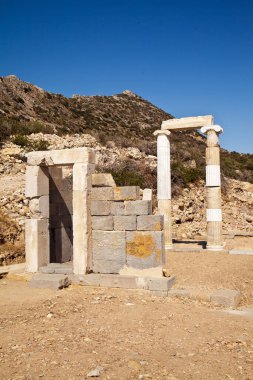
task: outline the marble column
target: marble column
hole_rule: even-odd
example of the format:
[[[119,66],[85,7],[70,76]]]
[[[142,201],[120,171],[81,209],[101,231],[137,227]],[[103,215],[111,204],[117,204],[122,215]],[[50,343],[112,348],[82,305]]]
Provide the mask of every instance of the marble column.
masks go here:
[[[214,250],[223,250],[222,227],[221,193],[220,163],[219,134],[224,130],[218,125],[209,125],[201,128],[201,132],[207,134],[206,162],[206,201],[207,207],[206,211],[207,225],[207,249]]]
[[[158,130],[153,133],[157,138],[157,188],[158,210],[159,214],[164,216],[164,229],[165,249],[172,249],[172,233],[171,210],[171,176],[170,153],[170,143],[169,138],[170,132],[167,130]],[[165,257],[165,269],[168,269],[168,264],[167,255]]]

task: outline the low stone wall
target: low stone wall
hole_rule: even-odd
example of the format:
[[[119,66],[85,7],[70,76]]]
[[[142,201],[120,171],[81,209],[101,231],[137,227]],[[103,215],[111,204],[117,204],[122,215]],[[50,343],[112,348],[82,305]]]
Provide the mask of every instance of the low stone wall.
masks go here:
[[[163,216],[157,215],[152,215],[152,200],[145,196],[145,200],[140,198],[140,188],[136,186],[131,186],[117,187],[114,182],[111,174],[93,174],[92,182],[93,184],[91,196],[92,230],[92,241],[93,273],[125,273],[128,269],[139,270],[154,268],[160,268],[161,274],[164,263],[164,247]]]

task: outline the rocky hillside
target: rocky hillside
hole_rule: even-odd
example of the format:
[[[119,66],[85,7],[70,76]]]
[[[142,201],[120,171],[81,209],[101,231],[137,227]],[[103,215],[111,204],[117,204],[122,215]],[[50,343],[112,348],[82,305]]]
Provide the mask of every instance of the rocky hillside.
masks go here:
[[[13,75],[5,77],[0,77],[0,142],[12,135],[15,143],[31,149],[47,149],[47,142],[30,145],[27,137],[32,133],[48,133],[60,135],[71,134],[91,134],[102,146],[110,146],[114,144],[120,148],[134,147],[148,155],[156,155],[156,140],[153,135],[154,130],[159,129],[162,121],[171,118],[172,116],[130,91],[125,91],[121,94],[110,96],[87,96],[75,95],[71,98],[67,98],[59,94],[53,94],[43,90],[36,86],[22,81]],[[172,145],[172,170],[173,182],[180,188],[188,183],[204,178],[205,158],[205,138],[196,132],[176,132],[171,135]],[[253,182],[253,155],[241,154],[222,150],[222,171],[225,176],[244,181]],[[129,160],[125,163],[126,171],[139,173],[139,169]],[[119,176],[124,177],[124,173],[119,173]],[[119,171],[125,168],[115,168]]]
[[[147,101],[129,91],[113,96],[74,96],[70,98],[47,92],[31,84],[20,81],[16,76],[0,77],[0,140],[1,144],[0,155],[0,265],[16,262],[24,259],[23,232],[24,219],[29,216],[29,205],[24,193],[25,153],[32,150],[60,149],[85,146],[97,149],[97,171],[111,171],[118,185],[138,185],[142,188],[149,187],[156,191],[156,140],[152,132],[160,127],[161,121],[173,117]],[[205,137],[195,132],[178,132],[171,135],[173,203],[173,237],[180,239],[191,238],[204,236],[206,227],[204,182],[205,170]],[[223,190],[224,232],[236,232],[253,235],[253,194],[252,190],[253,176],[253,156],[221,150],[221,159],[223,179]]]

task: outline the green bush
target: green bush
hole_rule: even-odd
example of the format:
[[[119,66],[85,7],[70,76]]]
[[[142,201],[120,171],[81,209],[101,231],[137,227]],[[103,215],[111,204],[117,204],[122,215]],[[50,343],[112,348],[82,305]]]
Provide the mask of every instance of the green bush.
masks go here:
[[[21,121],[14,118],[3,116],[4,117],[0,117],[0,144],[2,143],[12,135],[19,136],[27,136],[33,133],[45,133],[49,134],[54,133],[54,129],[53,128],[38,121]]]
[[[48,150],[49,144],[47,140],[44,140],[40,139],[42,140],[32,142],[32,146],[33,150],[38,151],[43,151]]]
[[[145,182],[143,176],[138,172],[132,169],[133,170],[129,170],[126,168],[124,168],[120,170],[112,170],[111,173],[118,187],[119,186],[139,186],[144,189]]]
[[[184,186],[188,184],[205,178],[205,174],[204,169],[203,167],[199,167],[195,168],[184,166],[182,162],[177,160],[173,161],[172,161],[171,167],[172,177],[172,182],[179,185],[184,185]]]
[[[27,136],[18,134],[19,135],[15,135],[12,139],[12,142],[17,145],[23,148],[28,147],[30,147],[31,143],[28,137]]]
[[[16,135],[12,138],[12,142],[17,145],[28,150],[41,151],[48,150],[49,144],[47,140],[43,140],[43,139],[36,141],[31,141],[27,136],[21,135]]]

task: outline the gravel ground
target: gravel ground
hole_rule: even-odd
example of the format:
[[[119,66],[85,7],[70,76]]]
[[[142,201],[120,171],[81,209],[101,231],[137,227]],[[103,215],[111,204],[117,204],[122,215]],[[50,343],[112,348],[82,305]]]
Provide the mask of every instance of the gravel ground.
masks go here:
[[[176,287],[191,287],[210,290],[222,288],[227,289],[240,290],[242,295],[241,305],[253,304],[253,256],[243,255],[230,255],[226,253],[216,252],[169,252],[169,258],[171,274],[177,277]]]
[[[13,380],[22,379],[85,379],[94,374],[101,379],[134,379],[201,380],[205,379],[234,380],[253,380],[253,318],[227,314],[222,311],[196,301],[183,301],[151,296],[143,291],[79,287],[72,287],[58,292],[29,288],[26,282],[2,279],[0,283],[0,378]]]

